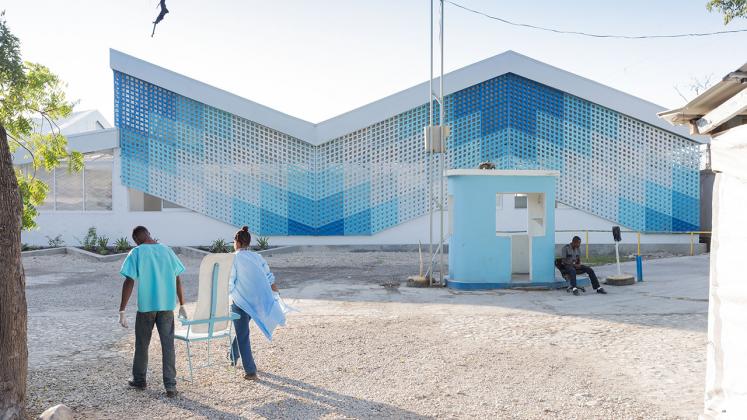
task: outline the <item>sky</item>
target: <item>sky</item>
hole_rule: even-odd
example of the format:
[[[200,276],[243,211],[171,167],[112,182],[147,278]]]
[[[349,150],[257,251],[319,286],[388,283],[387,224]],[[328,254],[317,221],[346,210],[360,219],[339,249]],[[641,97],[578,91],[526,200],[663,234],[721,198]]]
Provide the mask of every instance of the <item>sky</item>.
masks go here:
[[[429,0],[273,0],[167,0],[169,13],[151,38],[152,22],[157,14],[157,0],[100,0],[54,1],[4,0],[2,6],[12,32],[21,40],[23,59],[47,65],[67,83],[68,98],[77,101],[76,110],[98,109],[113,123],[113,78],[109,63],[110,47],[308,121],[319,122],[428,80]],[[747,61],[747,33],[708,37],[658,40],[594,39],[512,27],[445,4],[445,70],[449,72],[508,50],[512,50],[671,109],[685,104],[675,87],[690,99],[695,95],[688,91],[693,79],[709,78],[715,82]],[[725,27],[720,15],[706,11],[705,0],[630,0],[623,2],[591,0],[537,0],[533,1],[453,0],[465,6],[514,21],[567,30],[633,35],[715,31],[747,28],[747,19],[737,20]]]

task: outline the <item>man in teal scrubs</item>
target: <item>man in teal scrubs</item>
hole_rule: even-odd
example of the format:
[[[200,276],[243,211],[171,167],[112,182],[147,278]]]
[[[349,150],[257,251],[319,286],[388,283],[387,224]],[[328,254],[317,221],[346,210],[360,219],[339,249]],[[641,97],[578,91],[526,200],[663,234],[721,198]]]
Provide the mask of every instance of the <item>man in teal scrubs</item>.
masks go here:
[[[135,326],[136,339],[132,373],[132,380],[128,382],[131,388],[145,389],[148,358],[148,349],[154,325],[158,331],[161,344],[163,364],[163,379],[167,397],[177,396],[174,339],[174,311],[178,299],[180,306],[179,315],[186,318],[181,280],[179,276],[185,268],[172,249],[153,240],[145,227],[137,226],[131,235],[137,246],[131,250],[123,263],[120,273],[126,278],[123,284],[119,314],[120,324],[125,328],[129,327],[125,316],[125,309],[131,295],[136,280],[137,282],[137,312]]]

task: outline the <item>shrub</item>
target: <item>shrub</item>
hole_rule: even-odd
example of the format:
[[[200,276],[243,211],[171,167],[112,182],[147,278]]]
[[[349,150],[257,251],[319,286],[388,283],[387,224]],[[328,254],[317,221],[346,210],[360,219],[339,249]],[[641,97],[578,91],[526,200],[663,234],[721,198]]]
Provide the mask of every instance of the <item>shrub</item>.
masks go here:
[[[52,238],[48,236],[45,237],[48,239],[48,243],[49,247],[53,248],[57,248],[61,247],[65,245],[65,241],[62,239],[62,235],[57,235],[56,237]]]
[[[105,236],[101,236],[97,238],[98,252],[103,255],[107,254],[108,252],[108,246],[109,238]]]
[[[265,236],[261,236],[257,238],[257,248],[260,250],[265,250],[269,248],[269,237]]]
[[[87,232],[83,240],[77,239],[81,245],[83,249],[89,251],[93,251],[96,247],[98,243],[98,239],[97,232],[95,227],[90,227]]]
[[[225,253],[229,252],[229,248],[225,240],[223,239],[217,239],[212,242],[212,244],[210,247],[210,252],[213,253]]]
[[[32,250],[32,247],[25,243],[22,243],[21,246],[21,250],[24,251]]]
[[[114,244],[115,251],[120,252],[125,252],[131,249],[131,245],[129,243],[127,238],[125,237],[120,237],[122,238],[117,239]]]

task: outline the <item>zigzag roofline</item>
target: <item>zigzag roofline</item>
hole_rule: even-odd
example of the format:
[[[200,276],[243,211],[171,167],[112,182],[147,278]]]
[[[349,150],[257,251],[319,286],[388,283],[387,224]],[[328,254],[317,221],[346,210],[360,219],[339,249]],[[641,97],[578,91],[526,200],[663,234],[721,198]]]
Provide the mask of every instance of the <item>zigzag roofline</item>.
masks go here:
[[[316,124],[287,114],[116,50],[110,48],[110,68],[140,79],[194,100],[261,124],[312,144],[318,145],[427,103],[428,82],[422,83]],[[608,108],[661,129],[697,142],[702,140],[690,135],[684,127],[673,127],[656,116],[665,108],[631,95],[509,50],[444,75],[444,88],[447,95],[507,73],[513,73]]]

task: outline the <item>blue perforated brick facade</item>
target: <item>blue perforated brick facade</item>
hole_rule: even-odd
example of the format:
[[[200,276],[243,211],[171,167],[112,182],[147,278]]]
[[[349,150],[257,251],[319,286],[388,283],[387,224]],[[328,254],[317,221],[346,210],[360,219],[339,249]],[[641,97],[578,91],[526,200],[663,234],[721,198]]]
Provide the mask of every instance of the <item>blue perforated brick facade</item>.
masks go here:
[[[120,131],[123,184],[236,226],[245,224],[262,235],[370,235],[427,213],[426,155],[423,150],[422,131],[428,120],[426,104],[316,146],[281,132],[177,94],[115,70],[115,123]],[[494,161],[499,169],[553,169],[561,172],[557,195],[559,201],[635,230],[663,232],[697,230],[699,223],[699,147],[692,141],[587,101],[514,74],[506,74],[456,92],[445,99],[446,119],[453,129],[448,145],[449,168],[473,168],[483,161]]]

